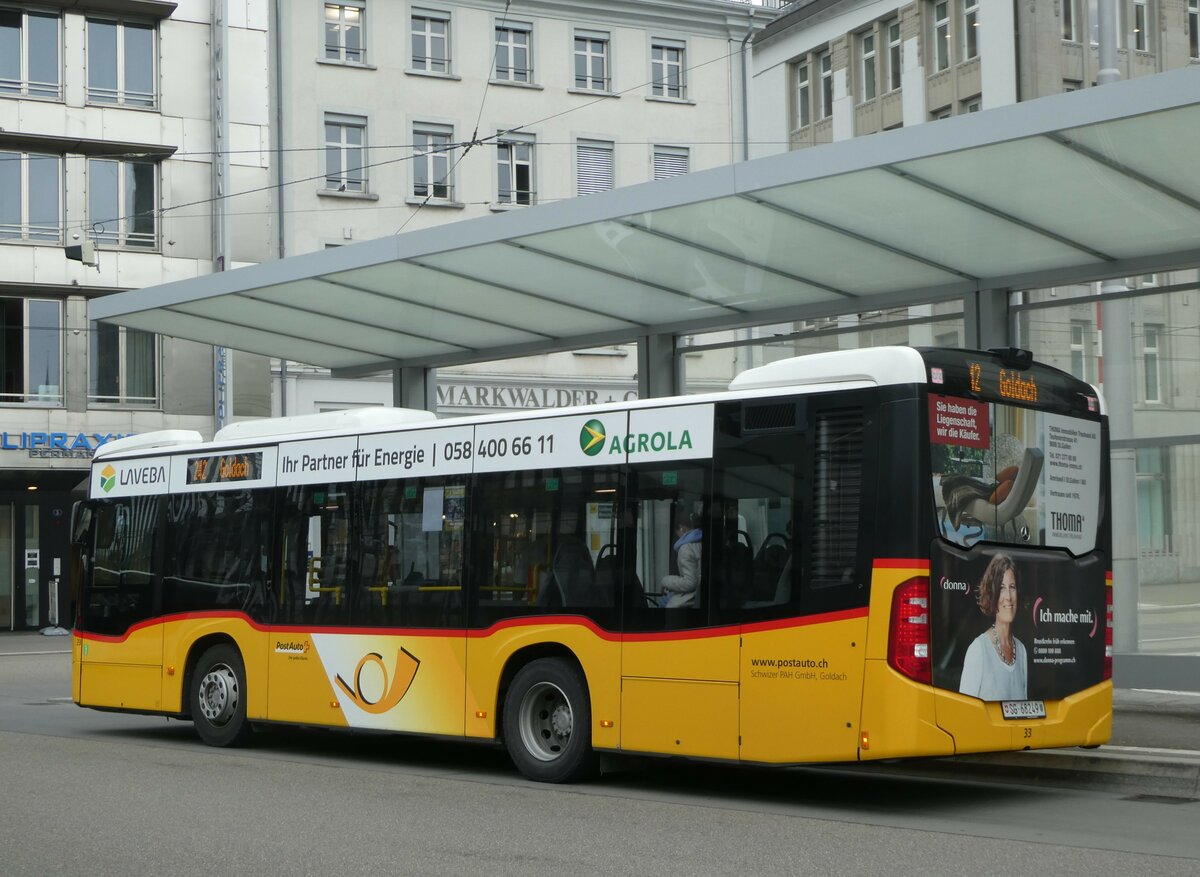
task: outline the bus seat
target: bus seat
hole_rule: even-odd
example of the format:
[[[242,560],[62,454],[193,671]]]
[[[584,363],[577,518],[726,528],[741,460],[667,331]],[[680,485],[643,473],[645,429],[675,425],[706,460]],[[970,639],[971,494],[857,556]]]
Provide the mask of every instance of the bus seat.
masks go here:
[[[791,556],[787,537],[782,533],[771,533],[764,540],[754,560],[753,585],[752,600],[770,600],[774,597],[780,577],[780,573]]]
[[[556,548],[552,565],[552,576],[561,590],[564,607],[606,605],[596,591],[595,571],[593,567],[590,553],[582,541],[574,538],[566,538],[561,541]],[[612,604],[610,595],[608,604]]]

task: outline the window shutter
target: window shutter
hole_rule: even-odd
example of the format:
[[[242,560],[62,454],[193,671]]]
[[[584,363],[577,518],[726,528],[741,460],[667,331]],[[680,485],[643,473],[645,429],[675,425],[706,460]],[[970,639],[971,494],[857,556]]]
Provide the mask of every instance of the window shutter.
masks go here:
[[[685,174],[689,172],[689,157],[687,151],[683,149],[677,150],[665,150],[659,149],[654,152],[653,163],[654,179],[658,180]]]
[[[611,190],[614,186],[613,151],[611,145],[578,143],[577,148],[577,194],[584,195]]]

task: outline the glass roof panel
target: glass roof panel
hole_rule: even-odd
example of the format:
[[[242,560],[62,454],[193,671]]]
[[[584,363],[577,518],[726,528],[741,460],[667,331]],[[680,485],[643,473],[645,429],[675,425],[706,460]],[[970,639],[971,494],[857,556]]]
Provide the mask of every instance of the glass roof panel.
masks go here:
[[[681,299],[684,312],[675,314],[674,320],[699,316],[714,303],[735,311],[767,309],[787,305],[802,304],[839,298],[837,294],[806,283],[651,234],[644,230],[624,223],[604,222],[528,237],[521,241],[543,250],[582,261],[601,269],[678,290],[687,299]]]
[[[1194,201],[1200,202],[1200,175],[1197,171],[1196,145],[1200,143],[1200,106],[1192,105],[1153,114],[1153,136],[1147,136],[1147,117],[1137,116],[1069,130],[1062,132],[1067,139],[1168,185]],[[1186,143],[1192,148],[1180,148]]]
[[[1200,244],[1200,213],[1131,177],[1043,136],[904,163],[898,167],[1037,226],[1118,259],[1154,252],[1171,252]]]
[[[766,190],[765,197],[822,220],[847,228],[977,278],[1092,263],[1095,258],[1030,230],[881,169],[870,169]]]
[[[329,279],[352,284],[395,299],[395,307],[403,311],[406,301],[429,305],[460,314],[469,314],[481,320],[509,326],[520,326],[532,332],[557,336],[567,324],[584,333],[611,331],[627,325],[625,321],[598,314],[545,298],[533,298],[529,295],[485,282],[464,278],[462,260],[446,257],[446,262],[459,276],[405,262],[397,262],[330,275]],[[512,249],[497,246],[498,251]]]
[[[713,304],[691,300],[685,295],[615,277],[608,273],[506,244],[496,244],[421,258],[424,263],[439,265],[479,278],[495,278],[549,299],[576,302],[581,313],[601,314],[611,321],[614,328],[651,324],[657,325],[678,320],[683,309],[695,307],[700,316],[715,316],[728,312]],[[558,328],[560,336],[575,334],[572,322]],[[570,259],[586,255],[586,250],[568,250]],[[537,307],[538,299],[530,298],[525,308]]]
[[[308,294],[303,308],[298,312],[301,320],[313,320],[315,311],[318,319],[331,326],[364,327],[363,345],[374,331],[403,340],[407,336],[441,342],[455,348],[473,347],[500,339],[498,343],[509,344],[532,342],[545,337],[529,331],[511,320],[498,324],[445,308],[433,308],[413,303],[397,301],[370,292],[313,280],[323,295]],[[295,307],[296,297],[290,287],[276,288],[248,293],[265,308],[282,308],[288,312]],[[265,311],[260,318],[266,320],[269,315]],[[315,308],[308,302],[321,302]]]
[[[679,238],[694,241],[708,248],[730,253],[852,294],[865,294],[942,285],[959,279],[955,274],[797,217],[746,198],[734,197],[713,200],[641,215],[636,219],[641,223]]]

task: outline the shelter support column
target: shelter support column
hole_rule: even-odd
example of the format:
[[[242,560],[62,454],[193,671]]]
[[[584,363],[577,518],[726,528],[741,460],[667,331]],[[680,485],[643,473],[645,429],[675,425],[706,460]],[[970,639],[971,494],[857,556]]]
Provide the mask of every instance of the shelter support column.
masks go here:
[[[1008,289],[985,289],[966,294],[963,298],[964,346],[971,349],[985,350],[996,347],[1007,347],[1011,345],[1010,323],[1008,306],[1009,294]]]
[[[682,384],[675,355],[675,336],[671,334],[640,336],[637,343],[638,368],[637,373],[639,398],[646,398],[678,395]]]
[[[393,370],[393,406],[419,410],[437,411],[436,368],[407,367]]]
[[[1136,451],[1132,444],[1134,436],[1133,415],[1133,370],[1134,366],[1132,305],[1129,298],[1101,298],[1101,381],[1109,419],[1111,483],[1113,603],[1114,613],[1114,652],[1127,654],[1138,651],[1138,612],[1139,592]],[[1106,280],[1101,285],[1102,296],[1124,292],[1127,288],[1121,280]]]

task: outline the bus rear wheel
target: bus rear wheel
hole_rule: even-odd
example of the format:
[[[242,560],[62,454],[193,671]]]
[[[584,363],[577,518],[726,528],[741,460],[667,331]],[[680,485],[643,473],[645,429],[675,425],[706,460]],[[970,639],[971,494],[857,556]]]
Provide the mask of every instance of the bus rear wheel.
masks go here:
[[[252,735],[252,728],[246,718],[246,691],[244,663],[239,651],[231,645],[224,643],[210,647],[202,654],[193,671],[189,697],[191,714],[198,735],[208,745],[224,747],[244,745]]]
[[[591,726],[590,703],[584,679],[577,668],[563,660],[549,658],[532,661],[518,672],[505,696],[503,722],[505,745],[514,764],[526,777],[541,782],[561,783],[578,781],[594,774],[598,761],[590,745]]]

